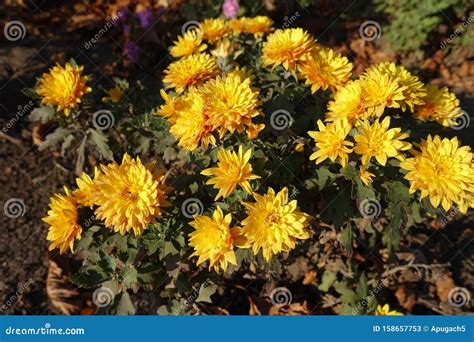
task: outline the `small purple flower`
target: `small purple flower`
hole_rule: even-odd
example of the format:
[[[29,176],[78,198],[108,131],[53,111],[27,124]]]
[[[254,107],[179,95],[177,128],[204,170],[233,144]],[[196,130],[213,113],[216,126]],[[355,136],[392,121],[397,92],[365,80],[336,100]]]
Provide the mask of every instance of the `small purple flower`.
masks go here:
[[[121,9],[117,11],[116,15],[113,20],[113,24],[114,26],[121,22],[125,21],[129,14],[130,14],[130,10],[126,7],[125,8],[121,8]]]
[[[146,29],[150,28],[153,24],[155,19],[153,13],[151,9],[147,9],[138,13],[137,14],[138,18],[140,22],[141,27],[145,29]]]
[[[134,42],[132,41],[130,41],[126,43],[124,47],[124,54],[130,59],[136,63],[137,63],[140,55],[140,47]]]
[[[223,4],[223,14],[228,18],[234,18],[236,17],[238,13],[240,8],[238,2],[238,0],[225,0]]]

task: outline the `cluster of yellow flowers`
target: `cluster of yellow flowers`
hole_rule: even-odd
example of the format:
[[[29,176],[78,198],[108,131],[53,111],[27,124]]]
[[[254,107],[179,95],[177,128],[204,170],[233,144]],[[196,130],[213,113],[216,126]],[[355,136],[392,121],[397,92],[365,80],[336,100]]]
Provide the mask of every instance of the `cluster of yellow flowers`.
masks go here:
[[[50,249],[59,248],[61,253],[69,249],[73,251],[74,242],[81,238],[82,230],[78,212],[79,207],[89,207],[94,208],[96,214],[88,221],[102,220],[106,226],[123,235],[131,230],[137,235],[141,234],[148,224],[153,223],[156,218],[162,216],[162,208],[170,205],[166,198],[171,189],[163,183],[165,169],[156,169],[155,161],[144,166],[139,158],[133,159],[126,153],[120,165],[114,162],[107,165],[101,165],[100,169],[95,169],[95,175],[93,179],[85,173],[76,180],[78,188],[71,192],[68,188],[64,188],[65,194],[57,194],[51,199],[50,208],[47,216],[42,220],[50,225],[47,238],[51,242]]]
[[[190,234],[190,245],[195,249],[193,256],[199,256],[198,265],[207,260],[209,260],[209,268],[213,268],[217,271],[226,270],[229,264],[237,265],[234,247],[251,248],[256,256],[261,250],[265,260],[270,261],[273,255],[294,249],[297,241],[301,239],[306,239],[310,237],[309,224],[309,216],[297,209],[297,200],[289,200],[287,187],[276,193],[272,188],[268,188],[267,194],[261,195],[252,191],[249,181],[260,177],[252,174],[252,167],[249,161],[251,157],[251,150],[244,152],[240,145],[238,152],[223,149],[219,151],[217,167],[204,170],[202,175],[213,176],[207,183],[220,190],[216,198],[227,197],[239,186],[254,197],[255,202],[243,202],[247,217],[241,221],[242,227],[230,227],[233,216],[229,213],[224,217],[220,206],[213,212],[212,218],[202,215],[196,216],[191,224],[196,230]]]

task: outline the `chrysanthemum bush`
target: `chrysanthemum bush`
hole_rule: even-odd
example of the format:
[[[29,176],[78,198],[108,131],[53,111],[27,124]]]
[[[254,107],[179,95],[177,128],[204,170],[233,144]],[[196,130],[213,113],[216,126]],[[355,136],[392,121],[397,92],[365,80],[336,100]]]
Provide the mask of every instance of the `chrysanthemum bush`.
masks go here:
[[[322,296],[328,291],[340,298],[333,312],[359,314],[398,314],[369,293],[390,281],[363,260],[375,250],[381,255],[394,252],[409,229],[454,209],[464,213],[473,206],[474,172],[471,150],[456,138],[444,138],[462,127],[465,116],[456,97],[448,89],[426,84],[402,66],[389,62],[371,66],[359,75],[352,75],[353,63],[337,52],[321,45],[302,28],[274,29],[272,21],[266,17],[230,19],[208,19],[178,37],[169,50],[174,59],[164,72],[162,89],[149,98],[139,96],[146,91],[117,79],[117,88],[109,90],[104,102],[96,107],[81,100],[99,90],[91,89],[82,67],[71,64],[56,67],[40,78],[34,92],[44,106],[37,111],[50,113],[47,118],[62,129],[92,130],[93,113],[99,109],[109,111],[115,120],[113,127],[100,131],[102,162],[88,167],[90,172],[81,174],[74,187],[54,196],[44,221],[50,225],[47,237],[52,248],[80,260],[82,265],[70,280],[83,287],[95,287],[116,298],[108,298],[107,305],[95,304],[110,313],[134,313],[130,294],[143,289],[160,298],[160,314],[189,314],[201,312],[219,286],[226,296],[225,283],[243,276],[275,283],[287,279],[284,268],[299,255],[309,255],[318,271],[315,281]],[[335,265],[321,256],[330,253],[341,255],[343,261]],[[117,161],[103,161],[107,155]]]

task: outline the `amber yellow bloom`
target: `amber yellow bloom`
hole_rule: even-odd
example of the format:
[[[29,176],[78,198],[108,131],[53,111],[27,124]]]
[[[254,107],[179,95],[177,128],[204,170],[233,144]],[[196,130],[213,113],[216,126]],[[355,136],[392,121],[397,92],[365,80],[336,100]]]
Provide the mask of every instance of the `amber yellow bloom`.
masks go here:
[[[308,229],[309,223],[309,216],[302,212],[298,211],[296,200],[288,201],[288,190],[286,187],[276,194],[274,190],[269,188],[266,195],[261,195],[254,193],[255,203],[247,202],[243,203],[246,208],[247,217],[242,221],[243,229],[243,234],[255,255],[261,250],[266,261],[270,261],[273,255],[283,252],[287,252],[295,248],[297,240],[302,239],[306,239],[310,237],[310,233]]]
[[[193,151],[200,146],[205,149],[210,145],[215,146],[216,142],[215,138],[212,134],[213,125],[210,125],[206,111],[206,99],[196,91],[191,91],[179,100],[181,106],[180,110],[173,119],[173,124],[170,128],[170,132],[179,140],[178,145],[184,149],[189,151]]]
[[[330,88],[333,92],[338,88],[347,82],[351,74],[353,66],[346,57],[344,57],[328,48],[319,48],[313,50],[305,61],[302,62],[299,68],[299,77],[305,80],[305,85],[311,86],[311,92],[314,93],[321,88],[323,90]]]
[[[401,133],[401,128],[395,128],[389,129],[390,123],[390,117],[386,117],[381,123],[379,120],[374,121],[372,125],[367,121],[362,122],[359,128],[359,133],[354,138],[356,145],[353,151],[362,155],[362,164],[367,165],[373,157],[384,167],[388,158],[395,157],[400,160],[403,160],[403,155],[399,152],[411,149],[411,144],[402,140],[407,138],[409,134]]]
[[[262,115],[258,108],[259,103],[257,90],[253,89],[250,84],[250,78],[242,79],[239,74],[231,73],[223,77],[218,76],[214,79],[208,81],[197,90],[205,100],[206,105],[205,114],[209,117],[208,122],[218,131],[221,138],[228,132],[232,133],[236,130],[240,133],[244,131],[246,126],[252,126],[252,118]]]
[[[359,177],[362,182],[367,186],[372,183],[372,177],[374,177],[374,174],[368,171],[366,167],[364,166],[360,166],[359,169]]]
[[[243,31],[246,33],[252,34],[256,37],[260,37],[271,30],[273,22],[269,17],[265,16],[258,16],[250,18],[247,17],[243,18]]]
[[[69,116],[72,109],[76,107],[77,104],[81,102],[81,97],[92,90],[86,83],[88,79],[88,76],[83,76],[82,74],[84,67],[70,64],[72,63],[67,63],[64,68],[58,64],[49,70],[49,73],[44,73],[40,78],[36,87],[36,92],[42,99],[41,103],[47,105],[54,106],[59,111],[63,111],[65,116]]]
[[[106,91],[107,95],[108,96],[103,97],[102,100],[105,103],[111,102],[114,103],[118,102],[122,97],[123,95],[121,88],[117,86]]]
[[[206,183],[214,185],[214,189],[220,189],[215,199],[216,201],[221,197],[226,198],[233,192],[234,192],[237,186],[241,186],[246,192],[250,194],[253,192],[249,181],[255,179],[260,178],[259,176],[252,174],[252,166],[249,162],[251,155],[251,150],[247,150],[244,154],[242,146],[239,146],[238,152],[222,149],[218,152],[217,157],[218,158],[217,167],[205,169],[200,174],[213,177]]]
[[[182,57],[205,51],[208,45],[202,43],[202,33],[198,30],[188,30],[182,36],[178,36],[177,42],[176,40],[173,45],[170,49],[170,54],[174,57]]]
[[[456,118],[462,115],[460,108],[460,102],[453,93],[449,92],[448,88],[444,87],[440,89],[437,85],[427,85],[426,88],[427,94],[424,98],[424,104],[416,107],[414,115],[415,118],[425,121],[430,120],[434,120],[444,126],[455,126]]]
[[[50,209],[47,214],[47,216],[41,220],[50,225],[47,236],[47,240],[52,242],[48,250],[59,248],[61,254],[70,250],[72,253],[75,240],[79,240],[81,238],[82,230],[78,220],[77,202],[75,198],[66,187],[64,187],[65,195],[57,194],[51,198]]]
[[[366,111],[365,100],[363,96],[360,80],[350,81],[345,85],[337,90],[334,96],[334,100],[328,103],[328,111],[326,114],[326,121],[332,121],[346,118],[350,124],[355,125],[359,119],[368,119],[371,115]]]
[[[94,190],[95,185],[93,180],[88,174],[84,172],[80,178],[76,178],[76,183],[79,189],[73,190],[73,194],[76,199],[77,203],[83,206],[88,207],[92,207],[94,204],[92,197],[92,194]],[[95,171],[96,177],[99,173],[97,167]]]
[[[211,43],[215,43],[222,38],[228,33],[229,28],[227,25],[225,20],[221,18],[217,18],[215,19],[206,19],[200,24],[200,29],[203,34],[203,38],[207,40]]]
[[[378,116],[382,115],[386,107],[391,108],[401,108],[401,103],[405,98],[403,91],[408,87],[400,85],[397,79],[384,70],[382,70],[375,65],[367,69],[361,77],[361,83],[362,95],[365,100],[365,105],[370,115]]]
[[[184,57],[176,62],[171,63],[165,71],[165,76],[162,81],[169,84],[167,85],[171,88],[175,88],[177,93],[183,93],[188,87],[202,83],[208,79],[218,74],[218,70],[215,58],[208,54],[200,53],[202,54],[196,54]]]
[[[429,197],[431,204],[435,207],[441,205],[444,210],[449,210],[453,204],[458,206],[461,212],[465,213],[469,207],[474,207],[473,197],[474,195],[474,174],[473,155],[469,146],[464,146],[460,147],[458,139],[455,137],[451,139],[446,138],[442,139],[438,136],[432,137],[428,136],[427,140],[422,141],[419,147],[420,152],[414,151],[414,157],[407,159],[399,165],[401,168],[409,172],[404,176],[410,183],[410,193],[421,190],[421,198]]]
[[[399,316],[404,314],[395,310],[390,310],[390,308],[388,304],[386,304],[382,306],[378,305],[375,310],[375,315],[380,315],[395,316]]]
[[[346,119],[341,119],[324,125],[322,121],[318,119],[317,124],[320,131],[309,131],[308,134],[315,140],[317,151],[310,156],[310,160],[316,160],[316,165],[329,158],[333,162],[337,161],[344,167],[347,165],[350,153],[352,152],[353,143],[345,140],[352,127]]]
[[[96,210],[96,217],[104,221],[105,225],[113,229],[123,235],[131,230],[137,235],[141,234],[147,226],[162,215],[162,208],[168,206],[167,194],[171,189],[163,184],[164,169],[155,170],[155,161],[144,166],[139,158],[133,159],[126,153],[120,165],[114,162],[105,166],[101,165],[101,174],[94,179],[95,187],[92,195],[93,203],[99,206]]]
[[[231,33],[238,36],[239,35],[244,31],[244,25],[245,17],[241,17],[243,18],[238,18],[232,19],[227,23],[229,30]]]
[[[424,103],[423,98],[427,94],[423,84],[418,77],[413,75],[402,66],[398,66],[392,62],[383,62],[370,68],[372,69],[376,69],[380,72],[386,74],[397,82],[402,88],[403,99],[399,100],[399,104],[404,112],[408,106],[412,112],[415,105],[420,105]]]
[[[309,52],[313,50],[315,41],[307,32],[300,28],[283,29],[278,29],[267,37],[267,41],[263,44],[262,59],[264,66],[270,66],[274,67],[281,65],[288,70],[296,70],[297,65],[303,61]]]
[[[234,246],[238,246],[244,242],[241,235],[242,229],[237,227],[230,228],[232,217],[230,213],[224,216],[220,207],[216,208],[211,217],[200,215],[195,216],[194,221],[189,224],[195,229],[190,235],[189,245],[194,248],[194,253],[190,256],[198,256],[197,266],[209,259],[209,269],[213,268],[217,272],[221,271],[226,271],[229,264],[237,265],[237,263],[234,251]]]

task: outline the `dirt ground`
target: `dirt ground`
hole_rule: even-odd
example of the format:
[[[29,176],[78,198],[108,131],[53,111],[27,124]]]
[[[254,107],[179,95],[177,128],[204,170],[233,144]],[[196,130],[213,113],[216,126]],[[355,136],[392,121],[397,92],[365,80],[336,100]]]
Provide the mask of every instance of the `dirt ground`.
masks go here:
[[[18,199],[24,203],[20,217],[12,218],[4,213],[0,217],[0,314],[52,314],[45,289],[48,266],[46,227],[41,220],[47,210],[50,196],[59,191],[64,184],[72,184],[74,179],[72,162],[67,158],[59,158],[49,151],[40,151],[32,144],[31,133],[32,128],[22,115],[7,132],[8,137],[0,136],[0,203],[2,208],[9,199]],[[2,127],[10,122],[20,106],[26,106],[29,100],[21,94],[21,88],[34,86],[36,77],[57,61],[62,62],[73,57],[96,75],[95,84],[106,88],[111,85],[110,77],[117,75],[128,76],[153,84],[157,83],[157,70],[138,66],[132,67],[117,63],[116,44],[111,37],[104,37],[99,44],[90,51],[78,48],[75,42],[88,40],[101,25],[93,16],[86,26],[74,26],[85,14],[77,9],[78,3],[74,3],[59,12],[71,19],[51,21],[53,9],[41,8],[29,17],[25,11],[17,13],[25,23],[29,33],[25,39],[15,43],[7,42],[0,35],[0,115]],[[400,253],[416,251],[419,260],[436,264],[449,264],[450,276],[456,285],[470,288],[474,282],[474,221],[471,215],[467,217],[456,217],[442,230],[412,230],[403,243]],[[311,27],[321,41],[348,54],[359,68],[375,61],[393,57],[389,53],[377,51],[371,46],[361,46],[359,42],[347,43],[347,31],[356,32],[357,23],[348,24],[337,22],[331,34],[323,32],[327,23],[323,21],[316,25],[302,21],[300,25]],[[424,77],[449,86],[460,96],[463,109],[470,113],[474,112],[473,85],[473,76],[463,63],[457,70],[445,70],[438,56],[430,56],[424,63]],[[230,286],[228,292],[220,294],[216,306],[225,307],[230,314],[247,314],[259,306],[251,301],[257,297],[260,285],[243,289]],[[413,313],[424,314],[438,314],[434,294],[443,290],[427,282],[407,282],[410,291],[421,293],[422,300],[414,306]],[[292,281],[300,283],[308,268],[308,260],[302,255],[288,275]],[[322,300],[309,292],[303,284],[292,290],[296,298],[306,298],[312,304]],[[138,313],[156,313],[152,300],[138,301]],[[464,143],[473,145],[472,127],[459,132]],[[16,13],[9,12],[8,18],[0,17],[0,21],[12,20]],[[324,308],[318,308],[311,313],[325,313]],[[228,298],[238,298],[228,303]]]

